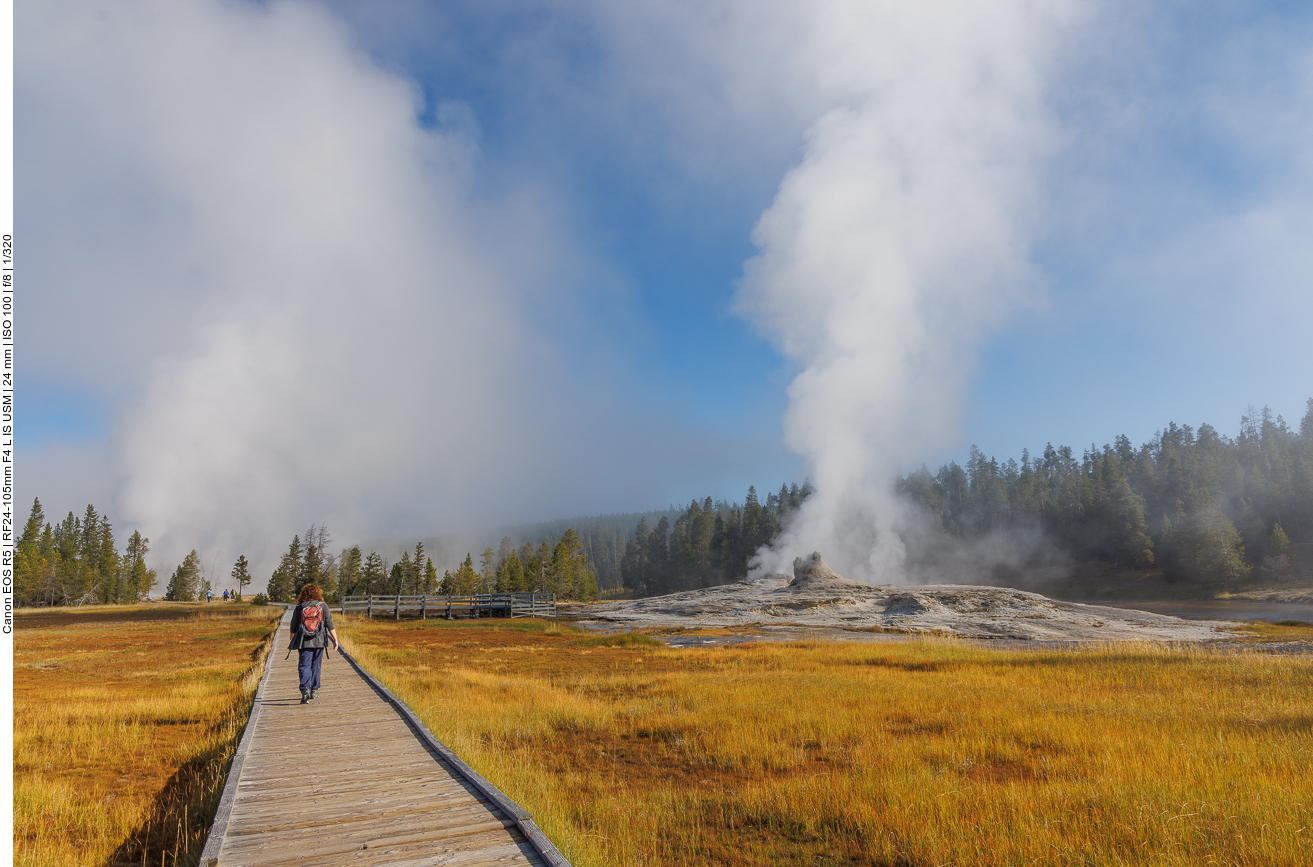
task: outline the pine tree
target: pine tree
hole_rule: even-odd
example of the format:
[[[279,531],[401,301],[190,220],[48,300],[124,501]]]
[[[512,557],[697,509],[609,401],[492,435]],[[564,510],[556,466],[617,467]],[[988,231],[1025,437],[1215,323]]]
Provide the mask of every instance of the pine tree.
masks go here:
[[[363,580],[362,569],[362,552],[359,546],[354,546],[342,553],[338,572],[338,587],[343,596],[361,593]]]
[[[410,553],[407,551],[402,554],[400,561],[394,565],[390,575],[391,592],[404,595],[415,592],[417,571],[414,564],[410,558]]]
[[[525,579],[527,590],[543,592],[548,590],[548,569],[550,564],[551,554],[548,544],[544,541],[539,546],[526,564]]]
[[[107,603],[123,603],[125,590],[122,580],[121,558],[116,549],[112,529],[108,520],[102,519],[100,527],[98,551],[99,589],[97,595],[100,601]]]
[[[422,542],[417,542],[414,552],[413,560],[410,567],[412,571],[411,584],[415,594],[425,593],[424,584],[424,570],[425,554]]]
[[[195,601],[201,582],[201,564],[197,552],[193,549],[176,569],[171,578],[166,590],[165,599],[171,601]]]
[[[491,592],[495,584],[496,553],[492,547],[486,547],[481,557],[479,573],[478,592],[483,593]]]
[[[496,557],[496,561],[499,567],[516,549],[511,537],[504,535],[499,544]]]
[[[39,583],[36,589],[37,597],[35,601],[45,605],[52,605],[59,601],[59,588],[65,568],[57,530],[51,523],[47,523],[42,532],[39,548],[43,562]]]
[[[247,560],[244,555],[239,555],[230,574],[238,586],[238,595],[240,599],[243,594],[244,588],[252,582],[252,577],[249,571],[249,565]]]
[[[498,566],[495,577],[495,588],[497,592],[525,592],[525,583],[524,568],[516,551],[512,549],[501,561]]]
[[[1284,531],[1280,524],[1275,524],[1266,541],[1267,552],[1260,562],[1261,569],[1266,579],[1276,581],[1285,581],[1291,576],[1292,570],[1290,555],[1292,548],[1289,537]]]
[[[597,588],[595,578],[588,564],[577,533],[573,528],[567,528],[553,551],[548,569],[547,589],[562,598],[575,598],[588,599],[597,597]]]
[[[126,602],[135,602],[148,595],[157,578],[155,571],[147,568],[144,558],[149,551],[149,540],[141,535],[139,531],[134,531],[127,544],[121,563],[121,569],[123,576],[123,597]]]
[[[649,533],[645,548],[646,567],[643,581],[649,593],[658,595],[669,591],[671,586],[670,561],[668,544],[669,524],[667,517],[663,516],[658,521],[656,528]]]
[[[43,530],[48,537],[49,528],[39,499],[35,499],[16,548],[14,570],[15,595],[20,606],[34,605],[42,599],[50,566],[50,556],[54,552],[44,549],[42,544]]]
[[[438,585],[438,579],[435,566],[431,558],[426,558],[425,564],[423,584],[423,593],[430,596],[436,592]]]
[[[1189,491],[1190,499],[1187,506],[1187,519],[1176,529],[1175,540],[1178,561],[1188,575],[1215,586],[1233,587],[1248,576],[1249,568],[1244,561],[1244,549],[1240,535],[1231,521],[1205,491]]]
[[[279,565],[272,574],[267,585],[266,594],[270,601],[285,603],[290,603],[295,600],[303,584],[303,568],[304,550],[299,536],[294,536],[287,552],[283,555]]]
[[[80,602],[94,600],[100,588],[103,572],[100,560],[101,546],[101,519],[93,505],[87,504],[81,524],[77,547],[76,561],[79,566],[76,572],[76,577],[72,583],[71,596]]]
[[[314,583],[323,589],[326,582],[326,551],[331,539],[325,526],[312,524],[306,533],[302,556],[303,560],[296,590],[298,594],[302,584]]]
[[[457,571],[450,578],[453,589],[449,591],[452,595],[468,595],[474,593],[480,579],[479,573],[475,570],[472,559],[472,554],[467,553],[467,557]]]
[[[375,552],[371,552],[365,561],[361,577],[364,595],[378,595],[386,592],[385,583],[387,573],[387,564],[385,559]]]
[[[1268,537],[1267,548],[1269,555],[1280,557],[1289,555],[1291,551],[1291,542],[1289,537],[1280,524],[1274,524],[1271,532]]]
[[[634,538],[627,541],[624,555],[621,562],[621,571],[622,585],[638,595],[647,595],[648,564],[647,559],[647,539],[650,534],[650,529],[646,517],[641,517],[636,527]]]

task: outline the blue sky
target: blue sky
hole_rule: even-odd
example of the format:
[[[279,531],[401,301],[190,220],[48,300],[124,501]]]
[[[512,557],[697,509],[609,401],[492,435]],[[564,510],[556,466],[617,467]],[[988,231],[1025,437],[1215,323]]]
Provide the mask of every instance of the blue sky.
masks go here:
[[[1293,254],[1282,237],[1240,243],[1221,253],[1218,271],[1195,260],[1194,233],[1225,232],[1228,222],[1275,202],[1308,207],[1310,145],[1299,136],[1308,130],[1313,13],[1301,3],[1114,4],[1089,30],[1085,56],[1071,66],[1052,98],[1074,128],[1046,181],[1054,222],[1036,238],[1033,255],[1043,289],[1033,308],[1020,310],[986,342],[967,398],[958,445],[924,457],[930,463],[961,457],[970,442],[1002,457],[1052,441],[1081,447],[1125,433],[1142,442],[1170,421],[1212,424],[1232,434],[1248,404],[1269,405],[1296,425],[1313,390],[1313,353],[1301,345],[1313,287],[1307,268],[1281,272],[1291,285],[1263,285],[1262,259]],[[608,46],[590,31],[587,16],[528,14],[521,4],[442,4],[446,12],[416,4],[394,18],[351,4],[337,4],[377,60],[416,81],[425,93],[427,122],[436,123],[436,103],[459,99],[477,119],[490,178],[543,177],[566,197],[575,227],[633,293],[645,336],[625,359],[658,393],[670,393],[695,422],[734,433],[747,425],[775,427],[786,403],[783,390],[793,371],[732,309],[732,294],[752,253],[751,229],[774,195],[779,178],[798,157],[797,142],[773,145],[708,181],[670,154],[669,131],[654,123],[634,137],[634,109],[606,115],[575,90],[526,85],[513,58],[526,42],[549,54],[567,84],[586,92],[608,69]],[[1261,298],[1290,312],[1260,311]]]
[[[963,194],[1002,214],[952,261],[1006,276],[917,295],[914,327],[943,321],[899,359],[951,344],[934,366],[910,369],[934,398],[879,398],[871,412],[892,420],[855,436],[909,439],[863,473],[962,458],[972,442],[1003,459],[1051,441],[1081,448],[1124,433],[1140,443],[1168,422],[1209,423],[1232,435],[1247,405],[1268,405],[1296,425],[1313,390],[1308,332],[1313,306],[1313,8],[1301,3],[1216,3],[1004,4],[976,37],[955,32],[952,17],[976,14],[961,4],[867,20],[861,4],[412,2],[194,3],[129,3],[96,22],[77,4],[18,3],[16,207],[26,250],[18,440],[26,458],[19,489],[63,512],[91,500],[174,549],[250,547],[271,523],[279,538],[314,520],[364,535],[649,507],[799,478],[834,455],[790,424],[790,382],[825,362],[788,349],[789,329],[752,304],[806,320],[808,275],[778,270],[805,234],[753,234],[764,214],[787,214],[789,185],[827,170],[827,122],[850,111],[879,142],[956,153],[954,165],[1008,165]],[[247,502],[224,481],[249,472],[267,479],[256,518],[220,533],[201,530]],[[954,132],[955,118],[998,113],[1019,118],[975,151]],[[921,137],[897,94],[921,88],[938,100]],[[937,79],[965,53],[999,72],[997,80]],[[259,425],[278,393],[314,404],[314,413]],[[336,181],[361,167],[359,191],[335,223]],[[262,192],[322,157],[324,172],[266,200]],[[879,320],[863,359],[908,329]],[[898,169],[934,175],[937,158],[912,154]],[[323,482],[346,449],[363,470]],[[906,75],[862,54],[907,52]],[[824,200],[816,188],[801,188],[797,214]],[[908,244],[935,247],[933,218]],[[406,472],[384,455],[409,454],[419,470]],[[227,472],[208,474],[213,455],[232,455]],[[747,263],[760,255],[764,275],[744,282]],[[300,230],[322,219],[322,246]],[[915,189],[898,208],[920,208]]]

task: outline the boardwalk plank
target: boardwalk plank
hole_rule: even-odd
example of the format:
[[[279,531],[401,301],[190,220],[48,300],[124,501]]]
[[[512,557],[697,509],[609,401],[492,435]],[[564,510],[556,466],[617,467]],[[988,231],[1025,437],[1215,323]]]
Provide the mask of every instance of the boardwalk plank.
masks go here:
[[[273,832],[245,837],[234,842],[231,852],[235,857],[245,853],[260,853],[263,858],[281,853],[304,857],[441,841],[446,848],[458,848],[482,841],[491,833],[496,840],[514,842],[508,820],[491,818],[486,812],[481,817],[448,827],[417,828],[414,816],[400,817],[385,825],[356,822],[344,826],[328,825],[304,830],[294,835]]]
[[[358,794],[364,787],[376,784],[393,786],[405,789],[415,789],[422,788],[436,797],[465,798],[487,803],[487,799],[478,797],[465,788],[453,785],[452,781],[427,775],[403,774],[389,776],[385,769],[351,775],[348,779],[336,780],[321,784],[304,784],[288,777],[272,777],[250,782],[243,781],[239,790],[248,801],[257,803],[266,798],[300,797],[313,794],[329,797],[339,794]]]
[[[419,834],[365,837],[346,839],[339,836],[315,838],[310,836],[293,844],[273,837],[261,845],[247,845],[233,851],[223,862],[227,865],[251,867],[272,863],[317,864],[394,864],[399,860],[422,859],[436,856],[440,858],[436,863],[447,863],[459,857],[463,860],[502,859],[510,863],[532,863],[535,855],[520,834],[494,821],[462,834]]]
[[[417,819],[427,828],[459,827],[463,823],[495,815],[486,804],[443,805],[440,811],[433,811],[434,804],[427,800],[382,799],[371,803],[340,804],[335,807],[315,804],[309,808],[289,814],[285,808],[251,812],[251,819],[244,827],[233,832],[233,836],[238,837],[268,832],[274,830],[287,833],[332,824],[344,833],[357,826],[385,827],[400,821],[408,827],[415,827]],[[367,813],[366,819],[359,818],[362,811]]]

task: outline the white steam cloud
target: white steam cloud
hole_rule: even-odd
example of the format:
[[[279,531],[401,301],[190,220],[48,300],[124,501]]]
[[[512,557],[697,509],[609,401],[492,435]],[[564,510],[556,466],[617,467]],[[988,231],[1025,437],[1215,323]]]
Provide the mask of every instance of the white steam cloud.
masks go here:
[[[327,523],[340,541],[423,535],[538,514],[549,491],[562,509],[607,465],[605,445],[594,449],[595,466],[578,467],[575,459],[593,444],[562,419],[581,416],[578,391],[563,387],[558,351],[526,313],[535,292],[552,288],[557,261],[540,211],[531,200],[497,201],[471,193],[478,155],[470,122],[426,130],[416,121],[422,104],[412,84],[386,73],[353,46],[346,28],[316,5],[294,2],[259,4],[172,0],[111,3],[23,3],[20,99],[28,132],[23,158],[42,182],[27,214],[42,227],[39,258],[50,289],[35,316],[47,325],[52,351],[80,361],[82,380],[96,381],[98,365],[121,375],[105,387],[122,408],[115,427],[118,518],[150,536],[161,562],[176,562],[193,546],[230,564],[241,550],[265,560],[310,521]]]
[[[17,107],[22,216],[36,231],[25,251],[52,290],[30,297],[24,358],[55,380],[77,383],[121,410],[114,427],[119,525],[140,526],[173,563],[194,546],[229,561],[249,545],[268,547],[311,521],[328,523],[339,540],[426,535],[487,522],[646,506],[673,472],[693,481],[742,456],[741,442],[709,442],[614,406],[615,381],[576,382],[581,368],[626,377],[625,364],[584,364],[562,352],[557,328],[587,344],[589,300],[564,289],[578,273],[603,270],[531,182],[509,197],[487,192],[472,112],[458,103],[438,112],[438,129],[421,126],[418,88],[361,53],[344,24],[315,3],[200,0],[18,3]],[[786,441],[805,461],[818,490],[758,569],[785,570],[794,556],[820,550],[840,573],[882,582],[903,579],[904,539],[915,532],[890,492],[893,475],[957,440],[963,393],[981,340],[1036,289],[1029,249],[1043,215],[1037,193],[1059,132],[1048,100],[1054,62],[1084,5],[1078,0],[912,3],[889,0],[741,0],[610,3],[564,1],[545,8],[600,41],[597,81],[557,71],[570,58],[545,51],[534,86],[561,89],[576,118],[659,139],[676,169],[749,199],[774,185],[800,135],[803,150],[757,225],[736,308],[802,370],[790,386]]]
[[[808,461],[817,490],[776,545],[759,553],[757,571],[787,571],[793,558],[819,549],[839,573],[870,581],[899,582],[907,553],[898,531],[907,518],[890,488],[896,473],[934,449],[955,441],[963,392],[980,339],[1033,288],[1034,278],[1026,260],[1036,209],[1036,187],[1055,134],[1045,104],[1046,69],[1071,11],[1068,3],[1017,1],[995,3],[832,2],[815,5],[800,26],[801,45],[791,70],[815,83],[816,118],[807,131],[802,160],[788,172],[753,234],[760,254],[748,263],[738,300],[742,312],[804,369],[790,385],[786,427],[787,442]]]

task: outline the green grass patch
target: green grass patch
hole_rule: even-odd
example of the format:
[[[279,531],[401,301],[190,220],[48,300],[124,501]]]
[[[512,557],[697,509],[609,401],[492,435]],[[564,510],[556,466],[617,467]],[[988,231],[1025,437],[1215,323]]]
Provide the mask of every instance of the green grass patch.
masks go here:
[[[572,642],[573,646],[588,647],[611,647],[615,648],[632,647],[664,647],[663,643],[657,639],[645,634],[633,632],[627,632],[579,638]]]

